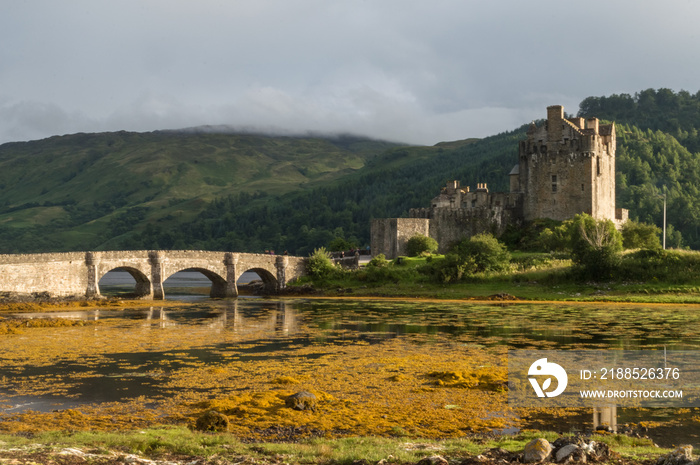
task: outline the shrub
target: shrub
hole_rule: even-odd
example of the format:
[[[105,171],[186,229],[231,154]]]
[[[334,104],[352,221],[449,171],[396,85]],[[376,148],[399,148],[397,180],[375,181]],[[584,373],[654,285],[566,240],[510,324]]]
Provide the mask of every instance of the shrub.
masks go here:
[[[657,226],[645,223],[640,223],[629,220],[623,225],[622,229],[623,245],[625,249],[654,249],[661,248],[661,240],[660,242],[661,229]]]
[[[379,254],[375,256],[368,262],[367,266],[370,267],[378,267],[376,268],[384,267],[388,266],[389,262],[386,258],[384,254]]]
[[[408,256],[412,257],[416,257],[421,255],[422,253],[426,252],[431,254],[437,252],[438,248],[438,244],[436,240],[432,238],[417,234],[412,237],[407,241],[406,245],[406,249]]]
[[[571,242],[572,220],[568,220],[551,227],[547,227],[541,230],[536,240],[537,249],[547,252],[561,251],[565,251],[569,250]]]
[[[433,280],[442,283],[451,283],[460,281],[466,275],[473,273],[476,268],[474,260],[469,257],[463,257],[455,253],[447,253],[443,259],[439,260],[434,260],[428,263],[419,269],[420,273],[427,275]]]
[[[465,261],[468,257],[474,264],[474,270],[471,272],[501,271],[508,268],[510,261],[510,255],[505,246],[501,243],[491,234],[478,234],[462,241],[453,249],[453,252],[460,256]]]
[[[622,235],[610,220],[597,220],[586,214],[575,215],[572,225],[572,244],[572,260],[578,267],[584,279],[610,279],[614,271],[621,264]]]
[[[554,250],[560,250],[557,246],[553,247],[551,241],[546,241],[543,244],[543,237],[548,237],[562,229],[562,222],[555,220],[544,218],[538,218],[520,225],[509,224],[499,239],[504,243],[512,250],[531,251],[543,251],[548,252]]]
[[[337,269],[332,260],[329,252],[323,247],[314,250],[314,251],[309,257],[307,264],[307,271],[311,276],[316,278],[327,277],[333,274]]]
[[[433,280],[444,283],[461,281],[466,276],[478,272],[503,270],[509,267],[510,255],[503,244],[490,234],[480,234],[462,241],[449,253],[441,260],[434,260],[422,267],[419,272],[429,275]]]
[[[618,274],[620,278],[644,281],[658,281],[678,283],[696,283],[700,278],[700,253],[696,252],[676,250],[663,250],[659,248],[653,249],[641,249],[623,256]]]
[[[381,266],[379,267],[368,267],[366,268],[363,280],[372,283],[398,283],[402,280],[401,271],[389,266]]]

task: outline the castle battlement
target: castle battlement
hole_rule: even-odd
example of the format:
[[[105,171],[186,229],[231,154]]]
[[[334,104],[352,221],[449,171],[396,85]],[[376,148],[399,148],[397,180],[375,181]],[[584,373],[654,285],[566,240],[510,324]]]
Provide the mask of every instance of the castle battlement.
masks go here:
[[[478,233],[489,232],[499,236],[509,224],[518,224],[540,218],[566,220],[577,214],[586,213],[597,219],[609,219],[619,225],[627,220],[627,211],[615,207],[615,162],[616,140],[614,123],[602,125],[597,118],[565,118],[563,106],[555,105],[547,108],[547,119],[544,125],[530,124],[525,140],[520,141],[518,160],[509,174],[511,191],[490,193],[486,183],[477,183],[475,191],[471,192],[468,186],[461,188],[459,180],[450,181],[431,202],[430,207],[410,209],[409,217],[420,222],[420,230],[429,230],[429,235],[438,241],[442,253],[455,242]],[[392,227],[380,227],[381,220],[374,220],[372,227],[372,250],[374,254],[383,253],[390,259],[402,252],[401,240],[382,238],[382,234],[388,233],[407,238],[407,231],[401,231],[401,223],[391,223]],[[382,249],[381,243],[392,243],[392,251]],[[418,223],[410,223],[414,232]]]

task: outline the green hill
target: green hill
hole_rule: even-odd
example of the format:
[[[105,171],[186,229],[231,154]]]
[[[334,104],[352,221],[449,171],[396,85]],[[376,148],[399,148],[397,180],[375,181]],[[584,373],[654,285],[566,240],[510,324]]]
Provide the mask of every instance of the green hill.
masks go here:
[[[231,195],[274,196],[326,183],[356,171],[384,150],[397,144],[351,136],[323,137],[288,137],[245,134],[224,134],[160,131],[151,133],[132,133],[76,134],[23,143],[11,143],[0,146],[0,251],[7,253],[25,251],[91,249],[103,248],[110,238],[147,221],[171,226],[192,219],[215,198]]]
[[[253,135],[180,132],[81,134],[0,146],[0,252],[101,249],[192,248],[257,252],[271,249],[303,254],[341,237],[362,246],[368,244],[371,218],[405,216],[410,208],[427,206],[446,181],[456,179],[469,186],[485,181],[491,191],[507,191],[509,171],[517,161],[518,142],[525,137],[526,125],[515,130],[486,138],[441,143],[431,147],[406,146],[356,137],[280,137]],[[617,205],[629,209],[631,218],[661,226],[663,202],[657,197],[665,185],[668,203],[669,245],[700,248],[700,156],[696,139],[700,128],[700,96],[661,90],[647,90],[632,96],[590,97],[582,102],[579,114],[618,122]]]

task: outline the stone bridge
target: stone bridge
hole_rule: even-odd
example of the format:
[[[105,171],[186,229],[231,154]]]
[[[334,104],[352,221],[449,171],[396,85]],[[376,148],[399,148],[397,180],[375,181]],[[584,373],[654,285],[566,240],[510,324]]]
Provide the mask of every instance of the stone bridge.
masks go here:
[[[25,294],[44,293],[59,297],[72,296],[96,297],[100,295],[99,281],[108,272],[117,269],[127,271],[136,281],[135,293],[140,297],[161,300],[165,298],[163,283],[167,278],[180,271],[199,271],[212,281],[210,297],[234,297],[238,295],[236,281],[245,271],[252,271],[258,274],[269,292],[283,290],[288,282],[306,274],[306,258],[293,256],[201,251],[106,251],[102,252],[80,252],[0,255],[0,291]]]

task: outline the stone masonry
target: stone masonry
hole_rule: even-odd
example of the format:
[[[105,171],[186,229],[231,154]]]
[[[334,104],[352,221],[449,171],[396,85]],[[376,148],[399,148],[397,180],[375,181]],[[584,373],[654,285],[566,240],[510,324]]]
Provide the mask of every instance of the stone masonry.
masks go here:
[[[301,257],[222,252],[192,251],[109,251],[105,252],[83,252],[0,255],[0,291],[23,294],[44,293],[59,297],[73,296],[86,297],[100,296],[99,281],[107,272],[118,268],[130,273],[136,282],[135,293],[140,297],[164,300],[163,282],[178,271],[189,270],[200,272],[212,281],[210,296],[215,297],[234,297],[238,295],[236,281],[246,271],[255,271],[269,290],[283,290],[288,282],[306,274],[306,259]]]
[[[437,239],[440,252],[445,252],[455,243],[466,237],[481,233],[502,234],[508,225],[517,225],[540,218],[566,220],[577,214],[586,213],[597,219],[611,219],[619,228],[627,219],[628,211],[615,207],[615,159],[616,141],[614,123],[602,126],[597,118],[565,118],[563,106],[549,106],[547,110],[547,121],[539,127],[534,123],[529,128],[526,139],[520,142],[518,162],[509,173],[510,192],[489,193],[486,183],[479,183],[474,191],[460,185],[460,181],[450,181],[432,201],[430,207],[410,209],[409,218],[373,219],[371,226],[371,248],[374,255],[382,253],[389,259],[405,254],[405,242],[414,235],[419,233]]]

